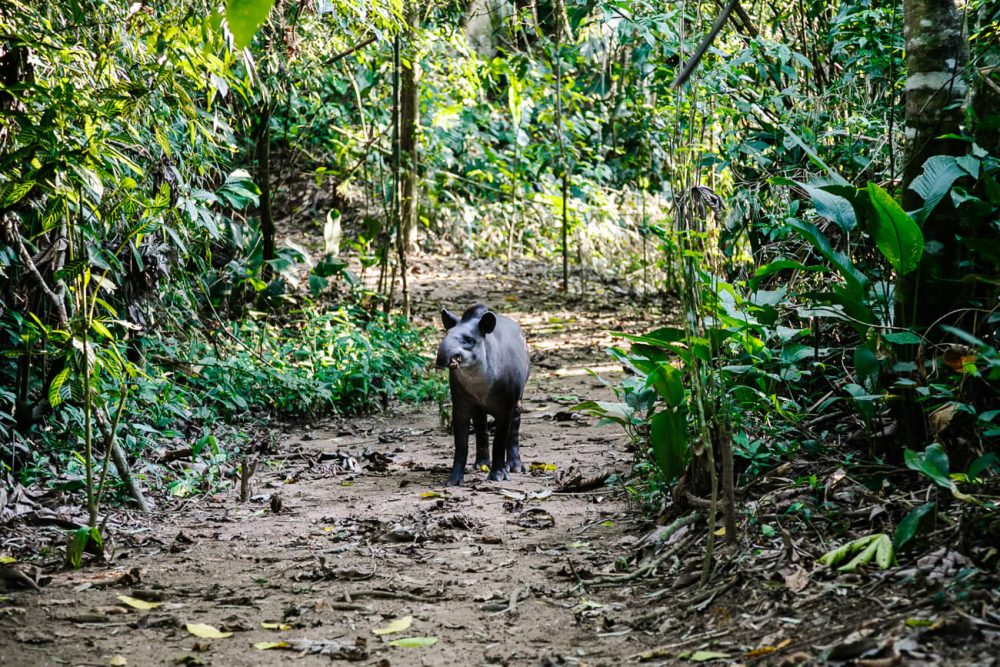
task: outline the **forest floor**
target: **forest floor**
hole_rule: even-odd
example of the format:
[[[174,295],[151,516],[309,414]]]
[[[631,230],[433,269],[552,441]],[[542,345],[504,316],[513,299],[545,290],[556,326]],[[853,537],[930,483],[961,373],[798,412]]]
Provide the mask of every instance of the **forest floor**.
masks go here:
[[[642,515],[619,484],[578,490],[596,477],[628,474],[634,459],[620,430],[567,410],[581,400],[613,400],[612,394],[587,368],[612,381],[622,376],[605,355],[613,331],[636,331],[668,318],[664,304],[640,306],[614,287],[596,282],[570,296],[559,294],[557,276],[538,264],[520,264],[506,280],[491,263],[426,258],[413,264],[410,284],[416,321],[437,326],[441,305],[457,311],[479,300],[518,320],[526,331],[535,362],[523,405],[522,456],[532,470],[502,483],[487,482],[483,472],[467,472],[465,487],[444,489],[453,449],[436,404],[398,406],[376,416],[322,420],[281,433],[275,455],[253,476],[251,502],[240,504],[237,492],[164,502],[151,517],[116,510],[109,519],[111,563],[75,571],[57,570],[40,590],[13,589],[0,596],[0,665],[214,665],[327,664],[333,657],[373,665],[616,665],[628,662],[786,664],[814,663],[819,656],[862,664],[995,664],[1000,647],[994,596],[955,602],[946,588],[965,563],[948,548],[913,569],[910,586],[898,573],[836,576],[815,565],[815,556],[830,546],[821,535],[781,530],[768,540],[753,526],[758,518],[777,516],[810,491],[786,468],[766,481],[743,516],[745,533],[739,550],[725,553],[708,586],[698,585],[705,536],[704,519],[658,541],[656,520]],[[866,514],[872,512],[869,495],[844,481],[834,501]],[[198,639],[186,624],[208,624],[232,636]],[[155,609],[136,610],[121,595],[160,602]],[[395,639],[432,637],[421,647],[391,645]],[[651,577],[621,576],[640,567]]]

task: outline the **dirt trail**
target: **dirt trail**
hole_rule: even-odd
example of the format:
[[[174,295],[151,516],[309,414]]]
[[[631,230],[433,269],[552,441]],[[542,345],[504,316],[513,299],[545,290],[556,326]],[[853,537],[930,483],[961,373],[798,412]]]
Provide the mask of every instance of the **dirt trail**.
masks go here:
[[[458,310],[479,299],[520,321],[536,358],[524,404],[522,457],[536,469],[504,483],[485,482],[485,472],[467,472],[465,488],[443,489],[453,449],[435,404],[411,406],[369,418],[327,420],[280,437],[279,452],[292,458],[258,470],[254,480],[254,502],[239,505],[236,493],[163,507],[151,523],[138,519],[117,535],[112,567],[60,574],[38,593],[18,593],[15,601],[24,613],[0,624],[0,665],[113,664],[118,655],[130,665],[185,664],[242,665],[329,663],[329,656],[254,648],[255,642],[312,641],[297,647],[368,655],[362,663],[383,665],[570,664],[616,664],[662,639],[615,622],[635,604],[633,588],[585,589],[577,580],[611,568],[616,557],[630,553],[635,533],[623,497],[604,488],[578,493],[553,493],[561,480],[627,471],[631,459],[619,431],[566,411],[581,398],[608,400],[612,394],[584,369],[604,367],[603,376],[614,377],[603,350],[611,343],[608,330],[639,328],[597,284],[588,299],[557,296],[557,277],[538,266],[521,266],[511,281],[490,272],[489,264],[473,262],[445,276],[426,261],[416,263],[411,281],[417,321],[435,323],[442,304]],[[137,589],[162,595],[163,606],[149,611],[126,609],[116,597]],[[185,630],[186,623],[204,623],[237,631],[226,639],[196,639]],[[435,645],[419,648],[389,647],[389,640],[410,636],[437,637]],[[406,631],[381,637],[371,631],[408,614],[414,621]],[[139,582],[100,585],[117,574],[137,567]],[[288,630],[263,630],[261,622],[288,624]]]

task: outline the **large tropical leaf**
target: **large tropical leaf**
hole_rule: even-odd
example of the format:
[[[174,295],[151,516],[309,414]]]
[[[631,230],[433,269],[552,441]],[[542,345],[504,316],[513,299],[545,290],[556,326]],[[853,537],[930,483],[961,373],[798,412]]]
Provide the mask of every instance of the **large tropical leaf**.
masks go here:
[[[868,184],[868,193],[877,216],[870,221],[870,230],[880,251],[890,263],[897,273],[904,275],[913,271],[919,264],[924,248],[924,238],[919,226],[914,221],[884,189],[874,182]]]
[[[912,181],[910,186],[924,201],[923,206],[912,214],[918,224],[922,224],[951,189],[955,181],[968,174],[955,157],[946,155],[937,155],[929,158],[924,164],[923,173]]]
[[[250,42],[257,30],[266,20],[274,4],[274,0],[227,0],[225,9],[227,22],[234,38],[235,46],[239,49],[246,47]]]
[[[845,233],[854,229],[857,224],[856,214],[852,203],[847,199],[815,185],[801,184],[799,185],[810,195],[817,213],[822,216],[827,218],[836,223]]]

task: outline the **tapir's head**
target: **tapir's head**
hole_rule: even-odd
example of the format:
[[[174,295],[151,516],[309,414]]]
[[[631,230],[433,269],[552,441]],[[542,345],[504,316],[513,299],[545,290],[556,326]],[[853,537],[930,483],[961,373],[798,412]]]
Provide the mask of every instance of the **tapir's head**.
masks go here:
[[[497,323],[496,315],[481,304],[476,304],[465,311],[460,319],[445,308],[440,313],[446,333],[438,349],[436,364],[437,368],[468,369],[482,365],[485,358],[485,336],[493,332]]]

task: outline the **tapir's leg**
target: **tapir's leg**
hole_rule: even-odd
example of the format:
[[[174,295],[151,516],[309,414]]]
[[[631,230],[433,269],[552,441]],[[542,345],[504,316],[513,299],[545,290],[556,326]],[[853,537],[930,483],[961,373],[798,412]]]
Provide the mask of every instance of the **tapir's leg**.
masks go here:
[[[488,469],[490,464],[489,447],[489,438],[487,428],[487,414],[485,410],[481,409],[474,409],[472,417],[473,428],[476,439],[476,450],[475,469],[480,471],[485,465]]]
[[[490,473],[488,479],[492,481],[510,480],[506,465],[506,459],[508,439],[511,423],[512,413],[506,413],[496,416],[495,427],[495,432]]]
[[[523,472],[523,465],[520,457],[519,448],[519,430],[521,418],[521,412],[520,403],[513,409],[508,439],[507,453],[506,457],[507,459],[506,467],[509,472],[514,472],[519,473]]]
[[[453,400],[453,420],[454,442],[455,446],[453,467],[446,486],[461,486],[464,478],[464,471],[468,455],[469,426],[472,416],[470,410],[459,402]]]

